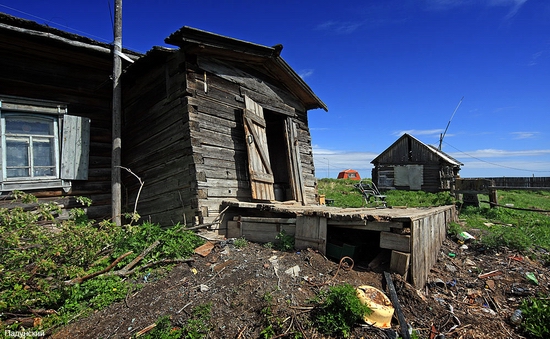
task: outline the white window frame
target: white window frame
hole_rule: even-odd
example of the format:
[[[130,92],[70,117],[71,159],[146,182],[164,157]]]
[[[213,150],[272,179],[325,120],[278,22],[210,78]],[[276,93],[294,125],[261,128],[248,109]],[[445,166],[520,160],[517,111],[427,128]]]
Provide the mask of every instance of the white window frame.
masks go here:
[[[68,115],[67,105],[63,103],[0,95],[0,194],[17,190],[61,188],[66,192],[70,190],[72,180],[87,180],[88,172],[89,138],[90,119]],[[11,137],[6,132],[5,116],[16,116],[31,119],[52,119],[54,126],[53,138],[54,140],[55,176],[7,177],[6,152],[6,138]],[[23,139],[29,136],[21,135]]]
[[[1,114],[0,119],[2,149],[7,150],[7,144],[9,140],[20,140],[28,143],[28,176],[8,177],[7,151],[2,153],[2,182],[17,181],[27,181],[38,180],[59,179],[59,148],[58,117],[36,114],[17,113],[8,111]],[[53,175],[45,176],[35,176],[35,171],[39,166],[34,164],[35,139],[41,140],[52,139],[53,152]],[[6,123],[6,119],[12,118],[11,117],[29,121],[30,122],[41,122],[46,121],[52,124],[52,132],[48,135],[38,135],[23,133],[8,133]]]

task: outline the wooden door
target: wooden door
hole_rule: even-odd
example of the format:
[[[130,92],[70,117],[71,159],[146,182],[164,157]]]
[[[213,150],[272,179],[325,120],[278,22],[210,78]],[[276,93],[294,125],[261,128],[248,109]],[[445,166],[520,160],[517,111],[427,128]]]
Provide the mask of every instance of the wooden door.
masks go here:
[[[285,120],[286,138],[289,157],[290,177],[290,185],[294,200],[305,204],[305,189],[302,174],[301,162],[298,144],[298,139],[296,125],[290,116]]]
[[[243,118],[245,134],[245,142],[247,146],[248,158],[248,165],[251,185],[252,199],[271,201],[275,200],[274,187],[274,178],[270,163],[266,132],[266,123],[264,118],[263,109],[261,106],[245,95],[245,109],[243,114]]]

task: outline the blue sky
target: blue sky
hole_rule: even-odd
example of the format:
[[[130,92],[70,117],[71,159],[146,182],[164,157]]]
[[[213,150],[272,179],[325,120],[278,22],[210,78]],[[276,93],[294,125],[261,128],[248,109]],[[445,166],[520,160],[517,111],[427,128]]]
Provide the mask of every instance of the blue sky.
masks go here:
[[[336,177],[340,170],[351,168],[358,170],[362,177],[371,177],[370,161],[406,132],[428,144],[438,145],[440,137],[452,117],[442,145],[442,150],[464,164],[461,171],[462,177],[517,176],[550,176],[550,0],[424,0],[332,1],[244,0],[238,1],[134,0],[123,2],[123,47],[144,53],[155,45],[165,46],[164,39],[182,26],[189,26],[267,46],[282,44],[284,48],[281,55],[329,107],[329,111],[311,110],[309,118],[317,177]],[[0,11],[108,43],[112,41],[113,1],[42,0],[38,1],[0,0]]]

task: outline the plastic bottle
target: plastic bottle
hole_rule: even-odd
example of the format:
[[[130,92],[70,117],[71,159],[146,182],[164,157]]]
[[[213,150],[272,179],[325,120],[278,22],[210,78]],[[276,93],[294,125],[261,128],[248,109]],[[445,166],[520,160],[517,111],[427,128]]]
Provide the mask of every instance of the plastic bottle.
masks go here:
[[[515,326],[519,325],[521,323],[523,316],[522,317],[522,312],[520,309],[516,309],[511,316],[510,319],[511,324]]]

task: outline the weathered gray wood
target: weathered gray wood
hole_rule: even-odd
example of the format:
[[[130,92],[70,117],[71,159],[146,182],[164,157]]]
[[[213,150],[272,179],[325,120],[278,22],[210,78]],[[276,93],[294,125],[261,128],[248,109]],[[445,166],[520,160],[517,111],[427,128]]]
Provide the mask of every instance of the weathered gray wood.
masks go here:
[[[407,279],[407,275],[409,267],[410,258],[411,254],[394,250],[392,250],[390,264],[390,271],[399,274],[404,277],[405,281]]]
[[[276,241],[277,235],[283,231],[289,235],[294,235],[296,231],[296,225],[290,224],[267,223],[247,222],[241,222],[240,224],[241,232],[242,236],[251,241],[263,243],[272,242]]]
[[[315,202],[310,200],[305,200],[306,195],[305,190],[305,186],[302,173],[303,173],[301,159],[299,151],[295,146],[297,142],[297,133],[295,124],[290,117],[285,120],[286,139],[289,156],[290,177],[291,176],[290,184],[294,200],[295,200],[304,204],[308,202],[313,203]]]
[[[273,174],[268,153],[265,129],[252,120],[248,120],[245,113],[244,119],[246,123],[244,125],[246,135],[248,154],[248,163],[251,182],[252,198],[259,200],[266,200],[270,201],[275,200],[273,184]],[[256,115],[259,119],[263,120],[263,108],[246,96],[245,101],[247,111]]]
[[[388,232],[380,232],[380,247],[383,248],[395,250],[405,252],[411,252],[410,235],[404,235]]]
[[[239,220],[245,222],[267,223],[282,224],[296,224],[296,218],[281,218],[259,217],[248,217],[240,216],[235,220]]]
[[[69,180],[88,180],[90,136],[90,119],[76,116],[66,115],[63,118],[63,135],[61,159],[61,178]]]
[[[296,225],[295,244],[295,248],[299,249],[311,248],[319,250],[322,254],[326,254],[327,230],[327,220],[328,219],[316,216],[297,216]]]
[[[415,286],[424,286],[430,269],[437,260],[438,254],[446,235],[446,227],[449,222],[454,220],[453,213],[453,209],[449,210],[436,210],[433,214],[424,216],[412,222],[411,227],[411,249],[412,253],[411,260],[410,279]]]
[[[226,238],[241,238],[242,234],[239,222],[230,220],[228,222],[227,220],[227,225]]]
[[[386,232],[390,232],[392,224],[398,226],[402,227],[402,223],[382,222],[369,222],[365,221],[361,222],[353,221],[334,221],[331,219],[329,219],[328,224],[329,227],[336,227],[353,229],[375,231]]]

